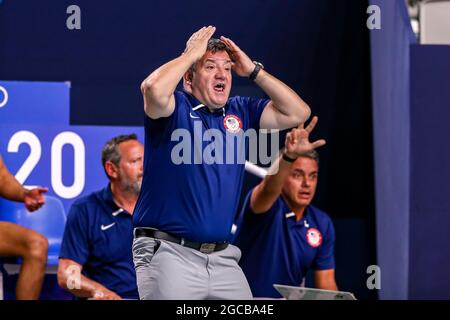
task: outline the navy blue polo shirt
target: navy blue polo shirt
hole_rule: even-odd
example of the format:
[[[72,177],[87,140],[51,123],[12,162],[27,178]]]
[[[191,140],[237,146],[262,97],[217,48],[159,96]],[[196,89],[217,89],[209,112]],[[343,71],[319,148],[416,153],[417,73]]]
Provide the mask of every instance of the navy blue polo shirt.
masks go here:
[[[201,104],[197,99],[188,93],[177,91],[174,93],[176,103],[174,112],[168,117],[156,119],[145,117],[145,138],[144,173],[141,191],[133,217],[135,227],[153,227],[191,241],[206,242],[224,241],[230,239],[230,232],[240,195],[244,173],[244,162],[238,163],[237,156],[247,152],[248,144],[246,139],[243,148],[233,147],[235,151],[233,161],[227,161],[224,151],[227,147],[226,140],[251,128],[258,132],[261,115],[269,100],[244,97],[231,97],[223,108],[213,112],[206,107],[197,107]],[[215,154],[222,149],[222,163],[207,161],[196,163],[195,154]],[[178,163],[173,162],[173,153],[191,160]],[[182,141],[189,144],[181,153],[178,148]],[[207,129],[215,129],[214,134],[205,139]],[[173,133],[178,138],[171,137]]]
[[[109,185],[105,188],[79,199],[73,203],[67,218],[60,254],[60,258],[70,259],[83,266],[82,274],[97,282],[126,299],[139,299],[138,295],[134,265],[132,257],[133,227],[131,214],[116,205]]]
[[[248,194],[244,203],[242,220],[239,226],[234,243],[243,251],[240,263],[255,297],[269,297],[280,298],[281,296],[273,287],[273,283],[295,286],[299,286],[309,269],[320,270],[335,269],[334,252],[335,231],[331,219],[326,213],[311,205],[307,206],[301,219],[297,222],[295,217],[281,195],[268,212],[260,214],[254,214],[250,208],[250,200],[251,190]]]

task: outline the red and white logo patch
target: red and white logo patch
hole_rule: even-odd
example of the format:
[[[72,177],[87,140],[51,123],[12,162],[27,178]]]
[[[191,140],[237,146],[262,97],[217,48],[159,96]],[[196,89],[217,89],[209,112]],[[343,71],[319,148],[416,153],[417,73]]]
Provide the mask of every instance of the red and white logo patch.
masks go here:
[[[315,248],[321,245],[322,241],[322,236],[320,232],[320,231],[315,228],[309,228],[307,231],[306,237],[309,245]]]
[[[234,115],[228,115],[224,118],[223,123],[225,128],[228,132],[232,133],[236,133],[240,130],[242,129],[242,122],[240,118],[238,116]]]

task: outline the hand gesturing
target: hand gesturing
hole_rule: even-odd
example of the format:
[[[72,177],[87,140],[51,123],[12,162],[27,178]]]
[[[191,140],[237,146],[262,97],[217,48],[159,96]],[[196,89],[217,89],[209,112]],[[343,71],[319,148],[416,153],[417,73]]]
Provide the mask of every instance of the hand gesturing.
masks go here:
[[[27,191],[24,198],[24,203],[26,208],[31,212],[36,210],[40,208],[45,202],[44,196],[43,193],[47,192],[49,188],[38,187]]]
[[[305,129],[303,123],[298,126],[298,127],[293,129],[287,134],[285,142],[285,153],[288,157],[292,158],[296,158],[321,146],[325,145],[326,141],[322,139],[312,142],[309,141],[309,136],[312,131],[317,123],[318,117],[315,116],[311,121]]]

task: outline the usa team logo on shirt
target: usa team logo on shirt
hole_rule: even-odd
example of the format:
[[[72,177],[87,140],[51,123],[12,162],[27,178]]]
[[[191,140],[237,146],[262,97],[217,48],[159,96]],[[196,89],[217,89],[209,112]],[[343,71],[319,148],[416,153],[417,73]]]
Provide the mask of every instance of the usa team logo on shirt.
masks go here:
[[[242,122],[240,118],[238,116],[234,115],[227,115],[224,119],[223,123],[226,130],[231,133],[236,133],[240,130],[242,129]]]
[[[307,230],[306,237],[309,245],[315,248],[321,245],[322,241],[322,236],[320,232],[320,231],[315,228],[310,228]]]

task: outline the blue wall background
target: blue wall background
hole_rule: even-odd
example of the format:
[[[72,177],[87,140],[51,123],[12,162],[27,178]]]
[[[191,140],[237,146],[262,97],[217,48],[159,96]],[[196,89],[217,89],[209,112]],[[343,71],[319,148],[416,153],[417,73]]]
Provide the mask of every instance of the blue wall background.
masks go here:
[[[408,293],[408,280],[410,196],[409,192],[410,174],[409,160],[410,156],[410,108],[409,93],[410,63],[409,58],[410,44],[416,42],[410,23],[405,3],[401,0],[371,0],[371,4],[378,5],[381,11],[381,29],[370,32],[371,41],[372,83],[373,111],[374,145],[377,220],[376,218],[377,236],[377,259],[382,271],[380,297],[386,299],[407,299]]]
[[[333,217],[337,231],[336,255],[338,284],[344,290],[353,291],[358,298],[375,298],[377,293],[366,289],[366,267],[375,263],[374,202],[370,73],[369,33],[366,25],[368,1],[354,0],[288,0],[284,1],[268,0],[229,1],[225,2],[160,0],[146,1],[40,1],[19,1],[5,0],[0,6],[0,80],[71,81],[70,123],[74,125],[104,125],[139,126],[143,124],[142,100],[139,89],[140,82],[156,67],[181,53],[190,34],[202,26],[211,24],[217,27],[217,35],[225,35],[231,38],[254,59],[263,62],[267,70],[286,82],[306,100],[320,120],[315,136],[327,139],[328,145],[320,151],[322,159],[318,193],[315,202]],[[81,31],[66,29],[66,7],[76,3],[81,9]],[[247,80],[235,77],[233,94],[262,96],[261,91]],[[256,182],[251,176],[247,178],[246,189]]]
[[[377,256],[381,272],[381,284],[380,299],[450,299],[450,252],[447,227],[450,222],[450,152],[448,147],[450,136],[448,124],[450,95],[448,89],[450,79],[449,46],[436,46],[418,45],[412,30],[404,0],[372,0],[371,3],[379,6],[382,14],[381,30],[371,30],[372,80],[376,201]]]
[[[448,123],[450,116],[450,93],[449,89],[450,77],[450,46],[434,45],[412,45],[411,50],[411,81],[410,85],[411,113],[411,197],[409,275],[409,299],[450,299],[450,253],[448,228],[450,221],[450,130]]]

